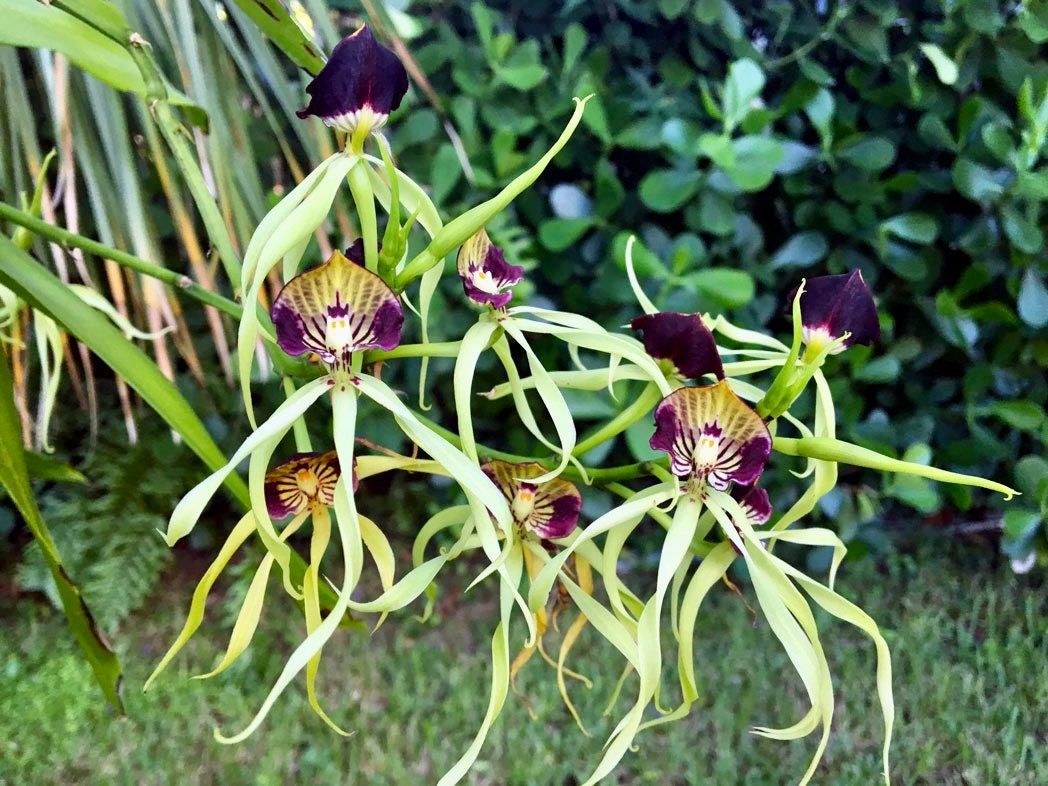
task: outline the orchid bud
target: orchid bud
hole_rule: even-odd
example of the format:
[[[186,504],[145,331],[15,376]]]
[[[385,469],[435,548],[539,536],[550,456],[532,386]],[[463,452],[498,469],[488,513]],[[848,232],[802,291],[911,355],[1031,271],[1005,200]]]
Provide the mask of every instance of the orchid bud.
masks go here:
[[[398,108],[408,88],[407,71],[394,53],[377,42],[367,25],[362,25],[357,31],[342,40],[334,49],[330,59],[306,88],[310,98],[308,105],[296,113],[301,119],[312,115],[317,116],[327,125],[344,132],[360,145],[370,132],[384,125],[390,113]]]
[[[512,298],[511,287],[523,279],[524,271],[522,267],[511,265],[505,261],[504,252],[490,241],[486,231],[482,228],[463,243],[457,256],[457,267],[466,295],[476,303],[489,305],[495,308],[504,308]]]
[[[837,354],[854,344],[871,344],[880,338],[879,320],[874,300],[859,270],[855,269],[849,274],[831,275],[807,279],[800,301],[803,340],[809,348],[821,349],[832,342],[839,341],[839,345],[830,349],[831,354]],[[795,289],[788,300],[793,301]]]
[[[654,358],[669,361],[678,375],[686,379],[698,380],[707,374],[714,374],[717,379],[724,379],[723,365],[712,333],[705,325],[700,315],[671,312],[661,312],[637,317],[631,323],[632,330],[643,332],[643,343],[648,354]]]

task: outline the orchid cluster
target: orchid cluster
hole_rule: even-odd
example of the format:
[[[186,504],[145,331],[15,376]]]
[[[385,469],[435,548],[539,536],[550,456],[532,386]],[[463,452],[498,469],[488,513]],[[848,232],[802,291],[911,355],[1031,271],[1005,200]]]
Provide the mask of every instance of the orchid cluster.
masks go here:
[[[631,698],[587,784],[609,776],[644,728],[685,717],[701,694],[694,658],[700,604],[737,561],[744,563],[763,616],[786,651],[804,689],[809,710],[785,728],[757,727],[755,733],[784,741],[821,733],[803,784],[812,777],[827,743],[835,704],[833,682],[811,603],[864,632],[875,643],[877,690],[884,721],[884,778],[894,715],[889,650],[874,620],[833,588],[845,546],[829,528],[798,526],[836,482],[838,462],[1015,493],[997,483],[894,459],[836,439],[833,397],[821,367],[828,356],[879,339],[875,302],[859,271],[803,280],[786,306],[794,323],[791,343],[734,325],[721,315],[661,312],[640,288],[627,246],[627,275],[641,312],[626,333],[608,329],[585,316],[513,303],[513,288],[525,275],[486,234],[484,226],[534,181],[568,140],[586,108],[582,98],[554,147],[496,196],[446,223],[421,187],[397,168],[381,129],[408,89],[402,64],[363,27],[341,42],[307,91],[312,99],[300,114],[317,116],[344,136],[346,146],[303,180],[260,223],[246,253],[238,352],[245,407],[254,429],[226,465],[189,492],[173,512],[165,537],[171,545],[188,534],[225,478],[247,459],[252,509],[237,523],[195,591],[185,628],[155,671],[150,683],[201,625],[207,593],[240,546],[256,534],[266,547],[231,634],[228,651],[210,677],[232,663],[251,642],[274,566],[304,614],[306,631],[255,717],[241,731],[218,740],[237,743],[256,730],[283,690],[304,670],[310,704],[330,727],[345,734],[318,704],[316,687],[322,650],[349,614],[379,614],[379,622],[431,592],[447,562],[468,556],[481,566],[472,585],[498,591],[499,619],[491,639],[491,691],[477,737],[439,784],[457,783],[469,771],[523,667],[537,651],[553,667],[560,694],[581,727],[567,683],[586,679],[566,665],[572,646],[589,625],[624,663],[620,686]],[[360,511],[368,502],[357,490],[360,479],[395,470],[451,477],[464,500],[420,523],[409,569],[398,581],[395,554],[381,528]],[[382,363],[417,357],[424,365],[433,356],[454,356],[455,430],[445,429],[422,416],[378,375]],[[537,450],[531,457],[476,443],[471,407],[476,363],[489,351],[501,365],[507,380],[483,395],[509,398]],[[428,341],[428,307],[451,252],[457,250],[455,269],[479,316],[458,343]],[[306,248],[345,182],[356,206],[361,238],[348,249],[300,272]],[[631,589],[619,574],[619,557],[639,527],[665,528],[653,593]],[[644,419],[651,423],[650,445],[663,459],[613,467],[587,466],[582,457]],[[375,402],[418,449],[411,455],[359,448],[356,432],[359,397]],[[606,391],[613,401],[639,381],[643,389],[607,422],[580,436],[563,390]],[[807,490],[777,518],[760,480],[767,465],[785,456],[806,459]],[[256,426],[249,387],[256,352],[268,352],[284,372],[285,401]],[[827,582],[814,579],[773,553],[778,541],[834,551]],[[324,398],[332,405],[334,433],[319,453],[311,444],[305,420]],[[579,521],[587,487],[603,487],[623,500],[588,524]],[[573,365],[567,370],[545,369],[533,344],[562,344]],[[309,523],[311,533],[305,571],[295,574],[290,537]],[[555,654],[546,652],[547,631],[571,607],[578,613]],[[383,591],[361,600],[360,579],[367,560],[374,562]],[[284,284],[267,311],[260,302],[264,283],[279,264]],[[676,663],[679,702],[669,708],[662,674],[664,661]],[[791,405],[814,386],[815,414],[809,424],[791,414]],[[419,318],[422,343],[401,344],[406,307]],[[273,457],[291,431],[298,451],[274,466]],[[341,565],[331,566],[328,553],[333,527],[341,547]],[[513,657],[511,629],[526,630],[524,648]],[[422,250],[409,253],[416,223],[427,237]],[[377,204],[387,216],[380,241]],[[429,546],[439,534],[446,546],[435,553]],[[408,298],[417,278],[417,308]]]

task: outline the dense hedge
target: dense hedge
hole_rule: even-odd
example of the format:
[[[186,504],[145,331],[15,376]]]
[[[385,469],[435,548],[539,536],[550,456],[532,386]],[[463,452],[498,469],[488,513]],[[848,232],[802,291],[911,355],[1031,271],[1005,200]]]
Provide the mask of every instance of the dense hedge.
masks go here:
[[[783,298],[801,277],[860,267],[877,294],[885,333],[881,347],[851,351],[832,366],[843,436],[888,451],[1017,483],[1027,495],[1004,516],[1007,553],[1022,558],[1036,542],[1048,490],[1048,467],[1044,460],[1048,303],[1043,228],[1048,191],[1048,64],[1043,56],[1048,33],[1048,8],[1042,3],[949,2],[731,3],[724,0],[580,3],[415,3],[410,7],[409,46],[441,102],[436,106],[420,92],[392,124],[391,134],[406,170],[432,183],[437,201],[451,211],[477,202],[550,143],[570,111],[572,95],[596,93],[580,132],[495,235],[529,266],[537,294],[612,324],[624,324],[637,310],[622,274],[625,237],[638,233],[645,284],[662,307],[683,310],[727,309],[742,322],[785,330]],[[859,527],[880,511],[912,522],[915,511],[943,523],[994,520],[985,496],[907,479],[890,479],[871,490],[857,473],[850,493],[834,494],[824,506],[849,538],[872,539],[881,530]],[[471,169],[468,178],[442,125],[446,117],[458,132]],[[631,439],[628,446],[643,456],[643,439]],[[447,304],[462,303],[449,282]],[[441,320],[465,319],[452,309]]]

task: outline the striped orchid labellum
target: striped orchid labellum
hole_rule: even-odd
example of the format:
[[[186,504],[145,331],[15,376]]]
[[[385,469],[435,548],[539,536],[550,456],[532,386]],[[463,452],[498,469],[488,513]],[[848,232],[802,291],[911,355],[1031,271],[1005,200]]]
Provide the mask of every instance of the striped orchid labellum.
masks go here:
[[[298,453],[265,475],[264,483],[266,504],[270,516],[277,520],[319,507],[330,507],[334,505],[335,488],[340,476],[340,466],[336,451]],[[352,488],[357,489],[358,482],[354,472]]]
[[[279,346],[289,355],[296,356],[311,352],[333,370],[348,369],[351,356],[354,352],[372,348],[391,349],[399,345],[404,318],[403,309],[395,294],[381,278],[349,260],[337,250],[327,262],[295,277],[284,287],[273,303],[271,313]]]
[[[693,486],[702,489],[707,485],[723,492],[733,483],[748,485],[758,480],[770,455],[772,440],[764,421],[732,391],[728,383],[723,380],[713,385],[680,388],[662,400],[655,410],[656,431],[649,441],[652,449],[668,452],[672,472]]]
[[[457,257],[457,269],[467,296],[475,303],[498,309],[505,308],[513,297],[512,288],[523,279],[524,269],[506,262],[503,250],[492,243],[485,231],[481,229],[463,243]]]
[[[533,481],[549,473],[539,464],[517,464],[501,461],[493,461],[483,466],[483,470],[492,480],[508,501],[517,532],[523,537],[542,540],[553,540],[566,537],[575,529],[581,508],[582,498],[574,484],[561,478],[538,482]]]

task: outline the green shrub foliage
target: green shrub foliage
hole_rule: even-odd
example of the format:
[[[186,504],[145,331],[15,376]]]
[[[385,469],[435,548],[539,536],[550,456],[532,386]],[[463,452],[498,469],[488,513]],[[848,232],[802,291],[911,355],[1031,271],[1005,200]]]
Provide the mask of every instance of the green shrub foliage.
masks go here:
[[[744,324],[785,328],[780,306],[801,277],[860,268],[878,296],[887,345],[881,353],[859,350],[835,360],[852,382],[834,388],[844,437],[890,453],[919,440],[909,458],[1015,481],[1025,492],[1024,507],[1005,517],[1005,551],[1024,558],[1035,543],[1048,492],[1044,453],[1048,307],[1043,228],[1048,198],[1048,64],[1043,55],[1048,35],[1048,9],[1042,4],[896,2],[732,3],[721,0],[634,2],[454,4],[453,12],[412,5],[420,30],[410,47],[443,103],[436,108],[421,95],[390,128],[407,171],[429,172],[436,199],[451,211],[478,201],[557,136],[573,95],[596,92],[581,129],[536,190],[521,197],[514,220],[535,243],[507,243],[523,262],[534,261],[538,291],[607,324],[623,324],[636,313],[629,290],[620,285],[626,236],[639,233],[638,266],[663,307],[686,311],[727,308]],[[880,539],[879,529],[862,528],[878,500],[908,521],[915,513],[945,522],[997,519],[988,497],[963,489],[853,475],[852,494],[832,494],[825,509],[852,538]],[[441,111],[457,130],[469,166],[467,173],[442,125]],[[643,459],[644,440],[625,441]]]

